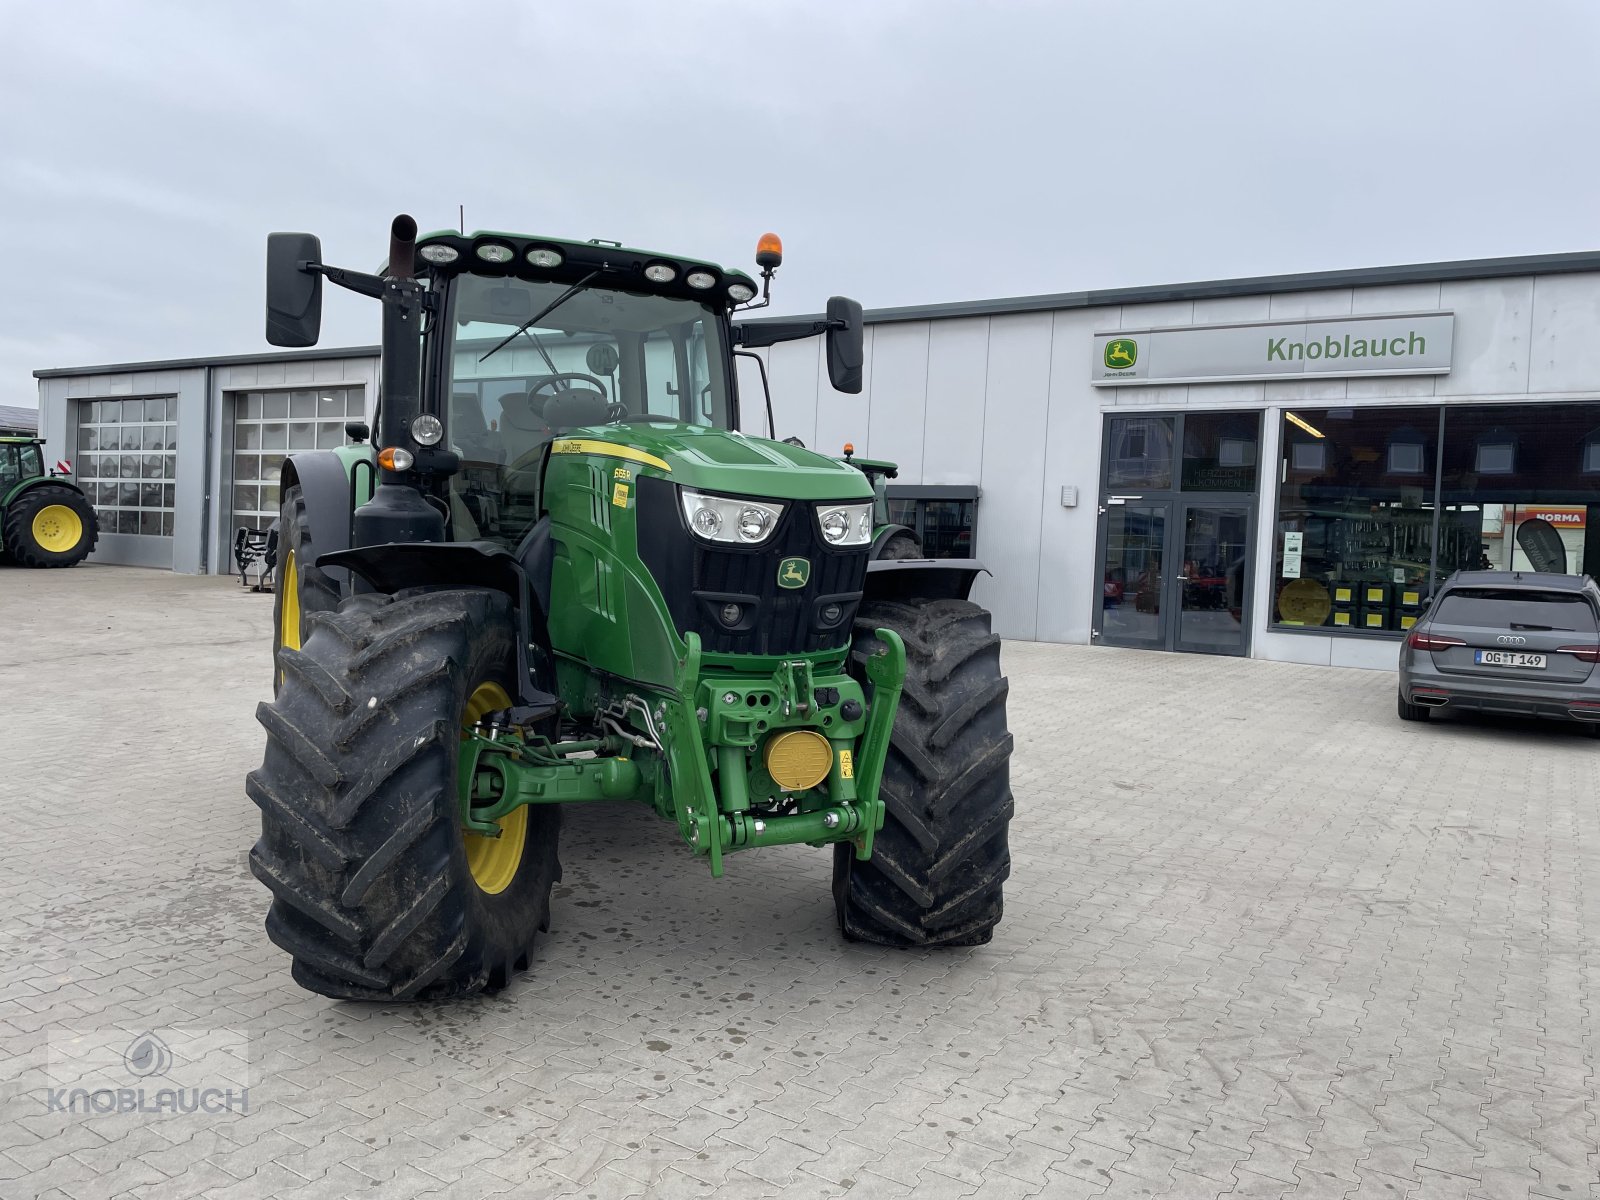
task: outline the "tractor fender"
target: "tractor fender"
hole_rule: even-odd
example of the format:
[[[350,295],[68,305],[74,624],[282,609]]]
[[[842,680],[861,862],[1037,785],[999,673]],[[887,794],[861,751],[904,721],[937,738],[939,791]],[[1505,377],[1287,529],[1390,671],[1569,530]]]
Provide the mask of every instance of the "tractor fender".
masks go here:
[[[864,600],[895,600],[900,601],[946,599],[967,600],[979,574],[990,574],[982,564],[972,559],[913,559],[909,560],[881,560],[869,562],[864,587]]]
[[[345,550],[351,546],[352,501],[350,477],[345,465],[332,450],[295,453],[285,461],[280,479],[280,498],[291,486],[300,485],[305,503],[305,518],[310,527],[310,543],[320,551],[319,561],[329,553]],[[348,594],[346,571],[340,569],[327,571],[343,592]]]
[[[0,497],[0,510],[4,510],[24,495],[41,487],[58,487],[74,492],[88,500],[82,487],[75,482],[63,476],[34,476],[33,477],[18,484]]]
[[[553,690],[554,678],[546,611],[521,562],[503,547],[490,541],[410,542],[363,546],[318,554],[315,565],[321,569],[339,568],[347,570],[370,586],[374,591],[391,595],[401,590],[420,587],[479,588],[504,592],[511,598],[518,627],[517,648],[519,683],[523,690],[518,703],[535,703],[548,698],[532,683],[535,678]]]

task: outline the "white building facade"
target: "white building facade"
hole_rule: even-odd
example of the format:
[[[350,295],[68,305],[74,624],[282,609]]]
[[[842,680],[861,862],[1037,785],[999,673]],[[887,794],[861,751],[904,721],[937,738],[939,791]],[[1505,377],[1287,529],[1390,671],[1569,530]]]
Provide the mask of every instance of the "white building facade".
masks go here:
[[[973,555],[991,571],[977,592],[1006,638],[1235,654],[1306,663],[1385,667],[1431,589],[1454,569],[1487,565],[1600,574],[1600,329],[1600,252],[1135,288],[867,312],[865,389],[853,397],[829,389],[820,339],[767,350],[777,437],[797,436],[813,449],[898,462],[893,508],[937,553]],[[371,416],[378,355],[372,348],[39,371],[41,426],[50,456],[69,458],[103,516],[98,560],[226,572],[234,529],[271,521],[276,466],[290,450],[338,444],[345,420]],[[756,371],[740,370],[745,431],[767,433]]]
[[[1600,254],[1584,253],[1250,279],[868,312],[866,387],[859,397],[829,390],[817,345],[776,346],[769,357],[778,432],[833,454],[848,440],[859,455],[899,462],[899,494],[964,487],[977,490],[973,552],[992,573],[977,590],[1006,638],[1238,654],[1294,662],[1387,668],[1430,588],[1457,567],[1498,566],[1600,572],[1600,360]],[[1557,531],[1564,560],[1527,557],[1539,521]]]

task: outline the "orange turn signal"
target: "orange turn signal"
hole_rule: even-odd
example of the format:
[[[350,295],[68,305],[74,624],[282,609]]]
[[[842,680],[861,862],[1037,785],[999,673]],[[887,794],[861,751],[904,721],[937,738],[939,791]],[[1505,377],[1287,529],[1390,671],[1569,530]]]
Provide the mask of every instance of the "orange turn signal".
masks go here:
[[[378,465],[386,471],[403,472],[411,469],[415,460],[413,455],[403,448],[388,447],[381,450],[377,456]]]
[[[765,269],[774,269],[782,263],[783,249],[781,240],[775,233],[767,232],[759,238],[756,251],[756,261],[759,266]]]

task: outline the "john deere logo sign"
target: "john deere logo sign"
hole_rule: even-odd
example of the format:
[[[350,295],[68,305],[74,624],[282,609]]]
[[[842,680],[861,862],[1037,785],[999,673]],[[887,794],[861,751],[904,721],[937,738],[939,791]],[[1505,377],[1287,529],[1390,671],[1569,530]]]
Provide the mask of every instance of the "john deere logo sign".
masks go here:
[[[1235,381],[1449,373],[1452,354],[1453,315],[1449,312],[1324,317],[1234,324],[1222,323],[1108,331],[1094,334],[1090,381],[1098,386],[1118,387]]]
[[[788,557],[780,562],[778,570],[778,583],[781,588],[797,589],[805,586],[809,579],[811,565],[807,559],[799,557]]]
[[[1103,362],[1106,370],[1124,370],[1134,368],[1138,359],[1138,343],[1130,338],[1118,338],[1107,342],[1104,347]]]

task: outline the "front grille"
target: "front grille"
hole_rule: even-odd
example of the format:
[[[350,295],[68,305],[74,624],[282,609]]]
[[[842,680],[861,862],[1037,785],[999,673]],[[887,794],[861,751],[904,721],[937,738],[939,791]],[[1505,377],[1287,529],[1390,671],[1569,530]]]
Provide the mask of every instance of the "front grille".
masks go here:
[[[705,651],[716,653],[784,654],[834,650],[848,643],[854,613],[862,594],[869,547],[833,548],[821,540],[810,501],[788,501],[778,527],[766,543],[753,547],[707,543],[691,534],[684,521],[674,484],[645,475],[639,479],[638,532],[640,555],[661,591],[678,630],[698,633]],[[810,562],[810,578],[802,588],[784,588],[778,585],[779,564],[793,556]],[[727,604],[738,604],[744,612],[736,627],[729,628],[719,617]],[[821,612],[833,603],[840,607],[839,619],[825,624]]]

